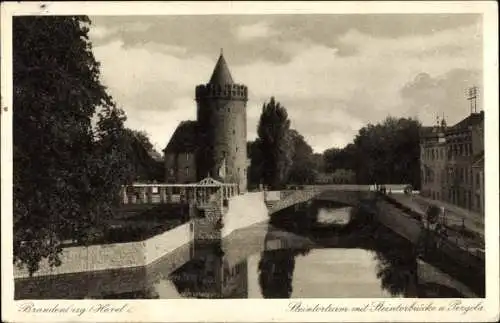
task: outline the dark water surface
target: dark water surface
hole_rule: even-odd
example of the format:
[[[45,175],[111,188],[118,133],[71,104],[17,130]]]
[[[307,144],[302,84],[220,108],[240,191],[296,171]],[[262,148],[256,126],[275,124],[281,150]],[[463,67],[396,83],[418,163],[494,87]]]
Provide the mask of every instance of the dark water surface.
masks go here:
[[[284,210],[273,216],[269,223],[261,223],[235,232],[222,240],[209,243],[195,243],[189,247],[189,259],[175,270],[160,265],[140,273],[129,274],[123,271],[85,280],[85,284],[107,285],[107,290],[93,294],[92,298],[307,298],[350,298],[421,297],[477,297],[466,286],[428,264],[417,259],[415,248],[405,240],[370,220],[368,216],[353,209],[321,202],[316,202]],[[49,286],[39,298],[57,298],[56,287],[52,293]],[[82,286],[70,286],[84,282],[76,276],[73,282],[67,282],[67,287],[82,290]],[[57,279],[50,284],[57,284]]]

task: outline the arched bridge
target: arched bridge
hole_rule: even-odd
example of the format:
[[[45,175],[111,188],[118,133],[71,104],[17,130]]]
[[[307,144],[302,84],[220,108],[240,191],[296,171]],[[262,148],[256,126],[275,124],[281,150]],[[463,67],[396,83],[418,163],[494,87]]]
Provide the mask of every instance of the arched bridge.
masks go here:
[[[270,215],[297,204],[303,203],[312,200],[319,200],[330,201],[351,206],[358,206],[361,202],[374,199],[375,195],[372,187],[368,185],[321,185],[316,186],[308,186],[301,190],[292,190],[276,192],[266,192],[265,196]]]

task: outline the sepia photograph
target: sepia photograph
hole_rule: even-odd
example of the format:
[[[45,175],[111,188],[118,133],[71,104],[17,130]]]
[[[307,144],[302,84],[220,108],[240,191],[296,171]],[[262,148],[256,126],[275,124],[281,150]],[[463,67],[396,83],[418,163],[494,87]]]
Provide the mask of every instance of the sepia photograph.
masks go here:
[[[463,313],[479,312],[488,306],[465,301],[498,296],[498,286],[492,291],[489,282],[498,284],[498,249],[492,255],[497,277],[487,281],[487,222],[492,224],[493,239],[498,238],[498,189],[487,194],[487,180],[498,181],[498,135],[489,150],[486,132],[498,130],[498,107],[488,105],[485,63],[485,21],[482,11],[421,13],[341,12],[234,12],[179,14],[100,11],[51,13],[54,3],[35,5],[41,14],[27,13],[10,17],[10,66],[2,74],[11,72],[8,89],[2,86],[2,232],[9,231],[9,246],[1,245],[8,260],[15,313],[32,314],[77,312],[75,305],[37,305],[36,301],[100,302],[80,312],[106,313],[123,312],[138,300],[286,300],[280,312],[396,312],[386,301],[412,299],[426,301],[408,306],[407,311],[432,311],[432,299],[449,299],[440,311]],[[335,300],[378,299],[359,307],[332,307]],[[497,159],[496,165],[485,173],[485,160]],[[322,299],[332,301],[323,307],[314,303]],[[9,89],[10,101],[3,94]]]

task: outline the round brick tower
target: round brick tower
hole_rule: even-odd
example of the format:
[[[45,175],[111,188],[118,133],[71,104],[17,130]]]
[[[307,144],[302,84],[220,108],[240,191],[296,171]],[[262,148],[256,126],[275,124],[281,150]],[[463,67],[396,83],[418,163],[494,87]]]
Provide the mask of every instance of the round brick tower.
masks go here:
[[[245,192],[247,188],[247,135],[246,106],[248,95],[247,86],[234,83],[226,62],[221,52],[210,80],[207,84],[196,86],[198,147],[197,166],[200,179],[207,176],[211,176],[224,182],[238,183],[240,192]]]

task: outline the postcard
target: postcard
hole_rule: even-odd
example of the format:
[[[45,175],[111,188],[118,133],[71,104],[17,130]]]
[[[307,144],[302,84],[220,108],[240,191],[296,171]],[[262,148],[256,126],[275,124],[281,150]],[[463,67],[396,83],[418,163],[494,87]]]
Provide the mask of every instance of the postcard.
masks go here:
[[[2,318],[7,322],[385,322],[494,322],[499,320],[498,114],[498,19],[496,2],[417,2],[204,2],[19,2],[2,4],[1,82]]]

